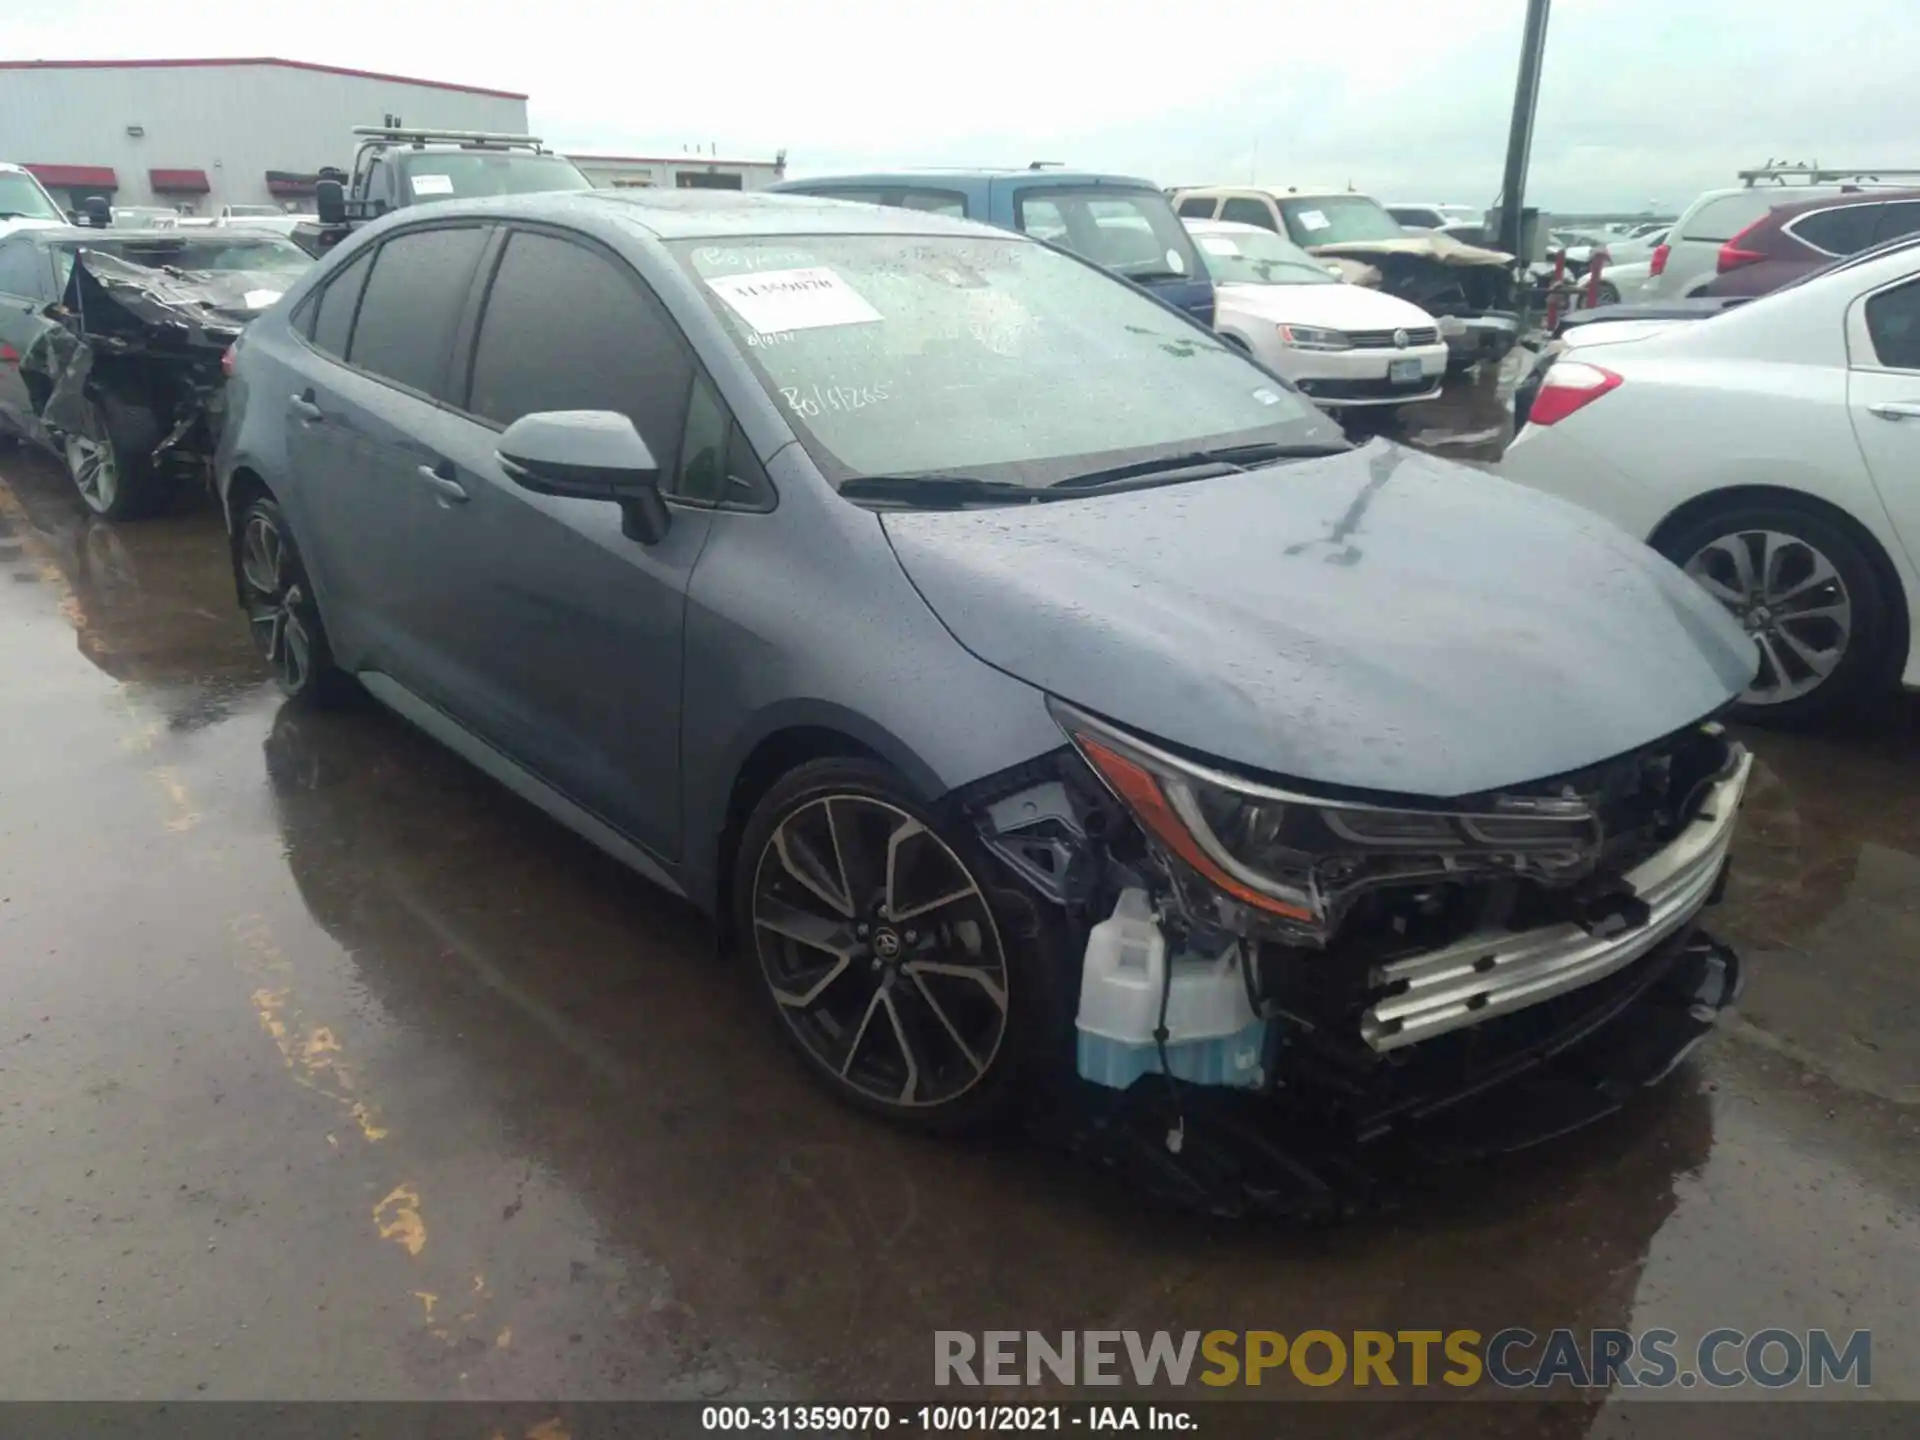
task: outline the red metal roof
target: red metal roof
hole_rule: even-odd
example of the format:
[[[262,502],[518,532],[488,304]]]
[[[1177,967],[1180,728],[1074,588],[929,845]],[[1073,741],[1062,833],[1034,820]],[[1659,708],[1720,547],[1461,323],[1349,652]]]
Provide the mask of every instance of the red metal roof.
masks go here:
[[[34,175],[43,185],[59,187],[78,187],[117,190],[117,178],[112,167],[63,164],[24,163],[22,167]]]
[[[187,193],[205,194],[210,192],[210,184],[204,169],[172,169],[156,168],[148,171],[151,190],[156,192]]]
[[[296,61],[273,57],[222,57],[214,58],[99,60],[56,60],[0,61],[0,70],[67,69],[108,69],[273,66],[355,77],[523,101],[530,97],[524,93],[411,77],[311,62]]]

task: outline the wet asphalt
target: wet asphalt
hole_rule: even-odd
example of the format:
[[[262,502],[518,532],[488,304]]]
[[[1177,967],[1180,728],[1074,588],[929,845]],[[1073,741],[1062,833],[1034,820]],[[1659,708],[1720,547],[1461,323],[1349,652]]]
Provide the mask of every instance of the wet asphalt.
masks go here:
[[[1397,1214],[1316,1232],[1154,1214],[1051,1153],[922,1141],[850,1113],[819,1092],[779,1045],[743,963],[718,956],[708,926],[390,716],[369,706],[318,716],[284,706],[246,642],[210,505],[123,527],[88,519],[51,461],[0,451],[0,1380],[3,1398],[926,1398],[935,1329],[1628,1327],[1873,1328],[1876,1394],[1920,1400],[1920,1042],[1920,700],[1894,702],[1833,736],[1751,736],[1760,759],[1718,928],[1744,952],[1750,984],[1739,1014],[1662,1089],[1597,1128],[1472,1173]],[[1491,390],[1468,386],[1406,422],[1405,435],[1440,452],[1487,459],[1509,423]],[[1418,1433],[1609,1434],[1614,1411],[1584,1403],[1422,1421]]]

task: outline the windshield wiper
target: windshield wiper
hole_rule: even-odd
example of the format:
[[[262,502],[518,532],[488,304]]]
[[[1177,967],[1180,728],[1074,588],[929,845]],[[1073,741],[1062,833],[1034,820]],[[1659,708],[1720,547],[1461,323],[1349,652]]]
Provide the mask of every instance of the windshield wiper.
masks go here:
[[[990,480],[960,475],[931,475],[920,476],[862,476],[842,482],[838,492],[847,498],[892,501],[925,508],[957,508],[970,504],[1012,504],[1029,503],[1050,498],[1045,491],[1008,481]]]
[[[1261,443],[1193,451],[1085,472],[1057,481],[1051,489],[1107,488],[1124,482],[1148,480],[1152,483],[1176,483],[1178,479],[1206,477],[1179,473],[1212,467],[1232,473],[1277,460],[1313,458],[1342,453],[1352,447],[1346,445]]]

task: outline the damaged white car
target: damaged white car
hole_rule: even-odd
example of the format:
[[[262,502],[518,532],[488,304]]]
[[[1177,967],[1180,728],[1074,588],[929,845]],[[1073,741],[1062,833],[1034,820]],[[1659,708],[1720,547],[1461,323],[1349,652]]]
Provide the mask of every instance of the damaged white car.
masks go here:
[[[1314,255],[1335,263],[1349,283],[1376,287],[1436,316],[1456,370],[1484,360],[1498,363],[1517,343],[1521,323],[1516,304],[1513,256],[1463,242],[1439,231],[1404,228],[1375,198],[1354,192],[1303,188],[1207,187],[1175,191],[1175,206],[1183,219],[1217,219],[1253,224],[1279,232]]]

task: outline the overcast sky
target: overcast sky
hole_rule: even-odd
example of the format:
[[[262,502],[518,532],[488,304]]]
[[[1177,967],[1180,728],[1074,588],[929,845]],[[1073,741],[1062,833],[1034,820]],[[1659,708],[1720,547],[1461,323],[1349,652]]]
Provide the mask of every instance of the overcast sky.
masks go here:
[[[1161,183],[1351,184],[1381,197],[1486,204],[1498,190],[1525,0],[1181,0],[1177,3],[980,0],[917,7],[894,0],[701,0],[681,5],[585,0],[477,7],[464,25],[457,7],[414,8],[388,0],[193,0],[0,0],[6,58],[95,59],[265,54],[529,92],[533,128],[565,149],[653,154],[714,143],[722,156],[760,157],[786,147],[794,174],[915,164],[1017,164],[1040,158],[1147,175]],[[1733,170],[1784,155],[1835,164],[1920,165],[1920,0],[1555,0],[1527,198],[1550,209],[1679,207],[1701,188],[1733,182]]]

